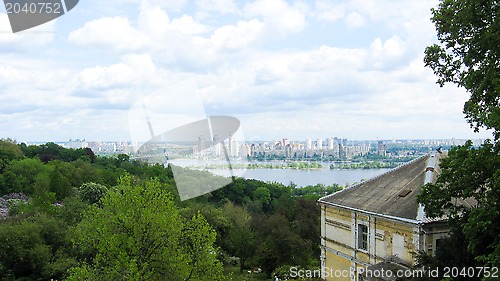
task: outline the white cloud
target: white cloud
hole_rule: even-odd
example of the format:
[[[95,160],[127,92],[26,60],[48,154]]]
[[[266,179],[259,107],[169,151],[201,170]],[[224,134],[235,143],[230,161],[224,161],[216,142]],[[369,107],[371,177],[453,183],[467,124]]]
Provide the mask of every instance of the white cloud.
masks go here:
[[[360,49],[355,49],[335,48],[327,46],[322,46],[311,53],[304,66],[306,70],[310,70],[312,71],[317,70],[334,69],[338,69],[342,71],[346,71],[348,69],[355,69],[360,68],[364,65],[366,56],[366,52]]]
[[[203,33],[207,31],[208,27],[194,21],[192,17],[187,15],[184,15],[179,18],[173,20],[170,25],[167,26],[168,30],[178,31],[184,33],[184,34],[193,35]]]
[[[188,1],[186,0],[171,0],[167,1],[163,0],[139,0],[142,2],[146,2],[156,6],[162,7],[162,8],[167,10],[168,11],[179,11],[181,10],[187,5]]]
[[[31,75],[28,71],[23,71],[14,67],[6,65],[0,65],[0,85],[2,85],[22,82],[23,81],[27,81]]]
[[[127,55],[122,58],[122,62],[105,67],[99,66],[83,69],[78,75],[78,79],[80,86],[84,89],[96,89],[117,88],[136,85],[144,83],[151,79],[154,79],[156,68],[149,55],[147,53],[142,55]]]
[[[53,41],[55,33],[55,20],[46,23],[41,25],[21,32],[13,33],[10,24],[7,13],[0,13],[0,50],[5,50],[14,51],[25,50],[30,48],[43,46]]]
[[[353,12],[346,16],[345,21],[347,27],[351,29],[360,27],[364,25],[365,25],[365,20],[363,16],[358,13],[354,12]]]
[[[306,27],[306,22],[304,12],[298,7],[289,6],[287,2],[283,0],[257,0],[248,4],[244,8],[243,12],[246,17],[262,17],[267,31],[272,35],[286,36],[289,33],[296,33],[301,31]]]
[[[394,36],[384,42],[379,38],[376,38],[372,44],[371,43],[371,48],[373,52],[377,55],[383,56],[386,57],[397,57],[401,56],[404,52],[404,44],[401,39],[397,36]]]
[[[119,17],[106,17],[88,22],[81,28],[74,31],[69,34],[69,41],[80,46],[86,46],[99,45],[117,50],[140,50],[149,44],[149,39],[135,28],[131,26],[127,18]]]
[[[237,12],[237,7],[233,0],[199,0],[195,2],[197,6],[202,12],[214,12],[222,14],[233,13]]]
[[[138,20],[138,25],[139,29],[144,31],[150,34],[159,36],[166,31],[170,21],[168,14],[158,6],[152,6],[145,4],[141,5],[141,9]]]
[[[116,10],[122,10],[120,5],[129,4],[135,4],[138,6],[142,5],[157,6],[167,11],[178,12],[184,9],[187,4],[188,4],[188,0],[171,0],[167,1],[161,0],[108,0],[101,4],[98,0],[93,0],[96,2],[91,2],[91,5],[95,5],[99,7],[105,6],[107,8],[114,6]]]
[[[452,87],[442,89],[436,86],[433,72],[422,65],[423,47],[435,42],[435,31],[429,20],[429,10],[437,1],[338,1],[318,0],[312,5],[305,1],[261,0],[244,3],[240,8],[231,0],[202,0],[188,5],[186,1],[127,0],[114,15],[110,3],[118,5],[118,0],[104,3],[93,1],[80,3],[79,10],[73,10],[75,31],[46,34],[25,34],[20,37],[5,37],[0,33],[0,50],[12,45],[15,52],[0,52],[0,112],[1,128],[9,136],[22,139],[31,135],[38,140],[63,140],[71,138],[118,139],[128,138],[127,109],[142,95],[178,82],[195,81],[198,87],[190,92],[200,92],[208,114],[239,117],[249,139],[291,138],[302,139],[308,135],[316,137],[337,136],[351,138],[429,137],[460,136],[470,132],[461,112],[467,94]],[[86,24],[76,21],[78,12],[90,10],[94,13]],[[42,35],[53,41],[37,41]],[[170,99],[183,92],[175,90]],[[0,28],[10,28],[3,20]],[[70,46],[60,39],[69,38]],[[102,4],[107,12],[99,13]],[[432,121],[436,126],[426,128]]]
[[[380,38],[376,38],[372,43],[370,47],[370,55],[368,63],[372,65],[375,69],[385,68],[389,68],[397,66],[403,65],[408,62],[402,58],[405,53],[406,49],[405,43],[397,36],[393,36],[384,42]]]
[[[79,75],[79,81],[83,88],[106,88],[114,86],[119,86],[124,85],[130,82],[134,77],[134,72],[132,68],[125,64],[120,63],[105,67],[98,66],[91,68],[87,68],[82,71]]]
[[[217,29],[213,34],[210,39],[214,46],[218,48],[235,49],[243,48],[248,46],[252,43],[256,41],[263,28],[263,23],[256,19],[248,21],[240,21],[235,25],[227,25]]]
[[[332,22],[334,22],[341,19],[345,17],[346,13],[346,5],[344,4],[338,4],[337,2],[326,0],[318,0],[315,2],[316,16],[317,18],[323,21]]]

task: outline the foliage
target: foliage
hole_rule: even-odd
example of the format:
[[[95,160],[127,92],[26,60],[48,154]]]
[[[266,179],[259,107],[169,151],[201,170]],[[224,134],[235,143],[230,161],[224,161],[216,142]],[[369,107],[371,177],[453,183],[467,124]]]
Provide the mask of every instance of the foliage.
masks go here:
[[[446,215],[458,233],[464,240],[449,239],[450,249],[457,248],[466,250],[466,257],[473,257],[473,261],[482,266],[500,266],[500,203],[500,139],[500,106],[499,99],[500,83],[499,62],[500,22],[498,16],[500,8],[498,1],[490,0],[441,0],[437,9],[433,9],[433,19],[441,45],[429,46],[425,52],[425,65],[433,69],[438,78],[438,84],[452,83],[465,88],[471,96],[464,106],[465,117],[476,132],[481,128],[493,129],[494,142],[488,141],[479,148],[474,148],[470,141],[463,146],[455,147],[450,151],[448,157],[441,162],[441,173],[436,183],[425,185],[417,200],[423,204],[428,215],[435,217]],[[453,259],[438,257],[439,261],[448,265]]]
[[[73,194],[73,189],[71,184],[69,178],[63,175],[64,171],[63,170],[66,164],[58,161],[51,161],[52,170],[49,174],[49,191],[55,194],[57,200],[61,200]],[[72,168],[74,166],[67,165]],[[71,172],[68,175],[70,178]]]
[[[49,186],[49,176],[50,167],[44,165],[40,160],[32,158],[25,159],[12,161],[5,169],[3,174],[4,182],[0,192],[1,195],[17,192],[23,193],[27,195],[31,195],[37,192],[42,192],[48,190]]]
[[[52,142],[48,142],[48,143],[40,145],[33,145],[27,146],[23,144],[20,146],[23,152],[27,157],[34,158],[38,158],[45,163],[47,163],[53,160],[60,160],[66,162],[71,162],[75,161],[79,159],[93,163],[95,161],[96,157],[90,148],[69,149],[63,148],[63,147]]]
[[[18,160],[22,158],[24,156],[21,150],[14,140],[8,139],[0,139],[0,173],[2,173],[5,167],[10,161],[14,160]]]
[[[258,261],[264,271],[270,273],[278,266],[286,264],[293,264],[306,265],[308,260],[312,253],[311,241],[305,239],[293,230],[293,225],[283,214],[275,214],[270,216],[262,216],[254,217],[253,226],[256,231],[258,238],[257,243],[258,246],[256,250]]]
[[[221,280],[222,268],[216,259],[213,245],[216,235],[201,215],[196,216],[189,222],[184,222],[175,206],[172,196],[162,188],[158,181],[149,181],[141,185],[133,184],[130,176],[122,177],[116,191],[109,191],[101,201],[102,206],[92,205],[89,210],[85,212],[83,220],[75,229],[75,245],[84,253],[92,257],[71,271],[70,280],[78,280],[88,278],[106,280],[117,279],[150,280],[187,280],[191,278],[198,280]]]
[[[0,223],[0,266],[0,276],[6,278],[33,280],[48,280],[51,278],[61,278],[67,269],[75,264],[75,260],[65,254],[63,248],[67,242],[66,229],[62,223],[54,218],[43,215],[37,215],[20,221],[13,220]]]
[[[9,241],[9,232],[18,236],[10,246],[0,257],[0,276],[1,280],[20,279],[31,280],[44,279],[110,279],[114,278],[184,280],[224,280],[221,261],[239,261],[237,277],[249,280],[262,277],[263,273],[246,274],[245,269],[265,267],[268,275],[276,267],[287,263],[307,265],[319,263],[319,210],[314,200],[340,187],[321,185],[299,188],[293,185],[236,178],[223,188],[188,201],[180,201],[178,195],[171,168],[159,164],[153,165],[131,160],[125,155],[89,158],[84,150],[67,149],[51,143],[36,147],[2,140],[6,145],[0,148],[0,156],[5,155],[0,172],[0,194],[22,193],[30,197],[26,202],[7,200],[4,205],[10,210],[8,218],[0,222],[0,240]],[[2,153],[6,150],[14,153]]]
[[[330,169],[373,169],[390,168],[394,168],[400,165],[405,162],[406,159],[397,162],[395,161],[368,161],[351,163],[347,163],[336,165],[332,164],[330,165]]]
[[[181,273],[182,280],[205,280],[209,281],[214,280],[221,280],[226,279],[223,273],[222,263],[216,258],[217,254],[214,245],[216,238],[216,233],[203,216],[198,213],[189,221],[184,222],[184,225],[180,239],[182,255],[184,260],[180,267],[184,270]]]
[[[495,204],[499,194],[496,177],[497,172],[500,168],[500,157],[498,157],[500,150],[500,145],[494,145],[488,141],[478,148],[473,147],[470,140],[463,146],[458,146],[449,151],[448,157],[443,159],[440,164],[441,173],[435,184],[429,184],[418,197],[426,206],[426,212],[429,216],[438,217],[442,216],[446,213],[453,217],[459,216],[472,210],[472,207],[483,208]],[[473,206],[466,204],[454,204],[453,198],[463,199],[474,198]]]
[[[498,157],[500,150],[500,144],[494,145],[488,142],[479,148],[473,148],[469,142],[464,146],[456,147],[449,152],[449,156],[441,162],[441,174],[436,183],[425,186],[418,198],[424,205],[427,215],[437,217],[447,214],[452,221],[459,222],[463,232],[468,252],[484,265],[500,265],[500,238],[498,234],[500,230],[500,207],[498,199],[500,198],[500,157]],[[468,203],[456,204],[457,200],[462,203],[467,199]]]
[[[477,132],[482,127],[495,130],[495,135],[500,129],[500,110],[499,101],[500,81],[499,72],[500,50],[499,46],[500,36],[499,5],[497,0],[441,0],[438,9],[432,9],[433,15],[432,20],[436,27],[437,35],[441,45],[436,44],[425,48],[425,64],[433,69],[438,78],[438,83],[442,86],[446,83],[453,83],[466,89],[471,95],[469,100],[465,103],[464,110],[467,119]]]
[[[337,184],[329,185],[327,186],[323,184],[317,184],[315,185],[311,185],[303,187],[296,187],[292,190],[292,194],[296,196],[303,196],[313,194],[311,195],[316,195],[321,197],[334,193],[343,189],[343,187]]]
[[[428,276],[428,275],[412,279],[416,281],[439,281],[444,280],[444,272],[442,269],[446,267],[451,268],[466,269],[472,267],[482,267],[483,265],[475,260],[473,256],[469,253],[465,247],[456,247],[464,242],[466,239],[460,225],[452,222],[450,234],[448,237],[441,238],[439,246],[436,248],[436,252],[434,256],[429,255],[422,251],[416,255],[416,262],[415,269],[419,269],[426,268],[435,272],[437,276]],[[481,277],[468,275],[456,275],[453,280],[460,281],[479,280]]]
[[[79,190],[79,194],[81,199],[91,204],[95,204],[96,203],[108,192],[108,188],[105,186],[101,184],[90,182],[81,185],[78,190]]]
[[[229,228],[228,235],[227,248],[229,253],[239,258],[240,262],[240,273],[244,270],[246,261],[254,255],[256,244],[256,235],[251,226],[251,215],[243,208],[228,202],[224,207],[224,212],[229,218],[232,226]]]

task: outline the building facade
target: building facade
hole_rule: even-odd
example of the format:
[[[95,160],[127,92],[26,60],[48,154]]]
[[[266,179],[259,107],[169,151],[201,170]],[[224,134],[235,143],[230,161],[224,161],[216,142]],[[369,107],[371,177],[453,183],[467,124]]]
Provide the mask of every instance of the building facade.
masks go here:
[[[366,273],[382,266],[387,267],[394,265],[393,270],[405,270],[413,265],[415,258],[414,254],[421,251],[433,254],[440,239],[446,236],[449,230],[447,223],[442,220],[433,220],[426,217],[424,208],[416,202],[416,197],[424,184],[434,182],[439,171],[439,162],[443,154],[432,154],[421,157],[377,177],[320,199],[321,213],[321,244],[322,252],[321,261],[323,278],[327,280],[379,280],[367,277]]]

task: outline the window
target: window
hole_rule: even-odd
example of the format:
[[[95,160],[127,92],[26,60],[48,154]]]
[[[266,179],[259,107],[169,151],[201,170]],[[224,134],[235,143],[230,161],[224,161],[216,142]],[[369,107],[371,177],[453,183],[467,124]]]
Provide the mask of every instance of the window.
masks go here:
[[[368,228],[367,226],[362,224],[358,224],[358,249],[367,250],[368,250]]]

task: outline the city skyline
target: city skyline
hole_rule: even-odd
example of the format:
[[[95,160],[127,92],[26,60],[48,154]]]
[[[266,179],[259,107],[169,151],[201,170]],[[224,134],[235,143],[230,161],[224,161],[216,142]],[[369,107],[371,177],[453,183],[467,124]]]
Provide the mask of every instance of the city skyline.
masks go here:
[[[231,136],[223,142],[217,135],[212,139],[206,139],[201,135],[195,140],[184,140],[180,142],[162,141],[158,142],[134,143],[127,141],[94,141],[82,139],[71,139],[66,142],[56,142],[62,147],[74,149],[90,148],[96,155],[113,155],[126,154],[135,159],[148,159],[145,161],[157,161],[162,162],[177,159],[196,159],[204,161],[218,161],[230,159],[246,160],[285,159],[299,161],[314,159],[343,160],[351,160],[357,157],[364,157],[370,154],[377,154],[383,157],[407,159],[416,155],[434,150],[448,149],[454,146],[466,144],[467,139],[457,139],[389,140],[352,140],[335,137],[321,138],[314,141],[310,138],[303,140],[290,140],[286,138],[269,141],[239,141]],[[473,139],[471,145],[480,146],[485,139]],[[26,145],[42,145],[45,143],[26,143]]]
[[[71,12],[62,17],[33,29],[12,34],[6,12],[0,8],[0,138],[12,138],[20,142],[49,141],[62,141],[74,138],[120,140],[133,140],[129,110],[133,105],[151,93],[160,92],[162,97],[149,103],[161,108],[178,103],[181,97],[189,97],[191,103],[174,109],[190,113],[191,107],[197,108],[189,120],[194,121],[215,115],[231,116],[240,119],[242,136],[249,141],[310,137],[314,140],[329,136],[342,135],[349,139],[394,139],[487,138],[492,136],[489,132],[474,133],[465,120],[461,110],[469,94],[451,84],[440,89],[431,70],[423,66],[423,54],[425,47],[437,42],[430,9],[437,6],[438,1],[329,1],[317,0],[313,2],[275,0],[235,1],[230,0],[164,1],[149,0],[105,1],[90,0],[80,2]],[[154,131],[160,133],[164,128],[160,126]],[[147,129],[147,122],[138,125]],[[169,119],[173,125],[178,119]]]

